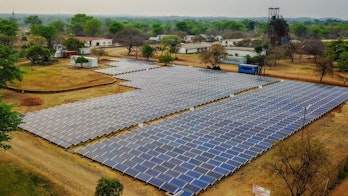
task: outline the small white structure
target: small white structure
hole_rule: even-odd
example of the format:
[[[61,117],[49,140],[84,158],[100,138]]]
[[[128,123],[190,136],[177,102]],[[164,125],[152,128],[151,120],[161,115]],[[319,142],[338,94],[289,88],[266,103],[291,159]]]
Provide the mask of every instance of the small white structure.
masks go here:
[[[101,38],[95,37],[74,37],[77,39],[84,42],[85,43],[85,47],[90,47],[101,46],[108,47],[106,46],[111,46],[113,45],[112,40],[112,39]]]
[[[221,44],[226,47],[235,47],[235,44],[238,42],[242,41],[244,39],[223,39],[225,40],[221,40]]]
[[[234,56],[227,56],[225,57],[220,59],[219,61],[223,63],[230,64],[237,64],[237,65],[241,64],[245,64],[247,63],[247,59],[246,57]]]
[[[203,44],[183,44],[179,50],[178,49],[178,53],[183,54],[190,54],[199,53],[209,49],[211,45],[209,44],[205,44],[201,43]]]
[[[231,55],[236,56],[243,56],[241,57],[248,55],[251,57],[254,57],[258,55],[255,50],[254,48],[250,47],[225,47],[226,52]],[[261,55],[265,55],[266,53],[267,52],[263,51],[262,50]]]
[[[84,63],[83,62],[82,67],[87,68],[94,68],[98,67],[98,60],[97,58],[89,57],[85,57],[84,55],[84,58],[88,59],[89,62],[88,63]],[[81,66],[81,65],[76,63],[75,60],[76,59],[80,56],[74,55],[70,57],[70,61],[71,65],[77,66]]]

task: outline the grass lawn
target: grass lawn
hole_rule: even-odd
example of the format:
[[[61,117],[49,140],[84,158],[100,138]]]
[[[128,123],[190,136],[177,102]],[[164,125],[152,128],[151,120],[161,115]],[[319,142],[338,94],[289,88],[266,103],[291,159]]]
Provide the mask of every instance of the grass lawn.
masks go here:
[[[0,160],[0,195],[31,195],[35,196],[42,195],[64,195],[65,193],[64,189],[53,184],[52,184],[50,180],[43,177],[35,173],[29,171],[15,164],[11,161],[7,160]]]
[[[108,83],[114,80],[111,76],[94,72],[96,68],[90,69],[75,67],[67,65],[68,63],[68,59],[63,59],[58,63],[53,65],[47,66],[31,66],[30,63],[25,63],[19,66],[23,73],[23,81],[15,81],[12,83],[8,83],[8,85],[13,87],[30,90],[61,90],[80,87],[91,86]]]

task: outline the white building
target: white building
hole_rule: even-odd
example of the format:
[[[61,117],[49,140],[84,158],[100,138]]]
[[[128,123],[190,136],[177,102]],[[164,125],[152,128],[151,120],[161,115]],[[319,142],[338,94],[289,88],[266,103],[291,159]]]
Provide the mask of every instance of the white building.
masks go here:
[[[89,57],[84,56],[84,58],[88,59],[89,62],[87,63],[83,63],[82,66],[84,68],[94,68],[98,67],[98,60],[97,58]],[[75,60],[80,56],[74,55],[70,57],[70,61],[71,65],[77,66],[81,66],[81,65],[76,63]]]
[[[211,45],[209,44],[203,43],[201,44],[183,44],[179,50],[178,49],[178,53],[183,54],[190,54],[199,53],[209,49]]]
[[[113,45],[112,40],[112,39],[101,38],[95,37],[75,37],[76,39],[80,39],[79,40],[84,42],[85,43],[85,47],[89,47],[102,46],[104,47],[111,46]]]
[[[255,50],[254,48],[250,47],[225,47],[226,52],[231,55],[234,56],[238,56],[243,57],[247,55],[251,56],[249,57],[254,57],[258,55]],[[266,53],[267,52],[263,51],[262,50],[261,55],[265,55]]]

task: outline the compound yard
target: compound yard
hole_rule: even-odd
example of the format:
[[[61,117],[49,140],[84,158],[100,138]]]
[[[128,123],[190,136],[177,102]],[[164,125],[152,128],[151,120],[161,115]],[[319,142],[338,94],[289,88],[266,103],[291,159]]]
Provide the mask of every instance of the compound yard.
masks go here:
[[[295,133],[303,127],[318,119],[343,103],[348,99],[348,88],[301,82],[287,81],[265,77],[231,73],[180,66],[164,67],[160,68],[144,62],[121,60],[121,64],[126,65],[123,72],[113,68],[99,71],[127,81],[122,84],[138,89],[131,92],[106,96],[62,105],[34,112],[26,113],[23,117],[25,123],[20,127],[70,151],[81,155],[122,173],[170,193],[182,192],[184,196],[197,194],[214,185],[269,149],[275,141],[282,140]],[[304,107],[311,105],[308,111],[304,122]],[[175,117],[169,116],[176,113]],[[155,119],[161,119],[158,123]]]

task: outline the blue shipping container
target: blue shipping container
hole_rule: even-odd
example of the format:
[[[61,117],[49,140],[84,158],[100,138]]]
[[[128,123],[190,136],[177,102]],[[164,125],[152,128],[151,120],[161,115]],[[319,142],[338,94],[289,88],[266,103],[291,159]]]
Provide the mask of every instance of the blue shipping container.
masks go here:
[[[260,67],[256,65],[246,64],[239,64],[238,68],[238,72],[240,73],[244,73],[251,74],[255,75],[260,73]]]

